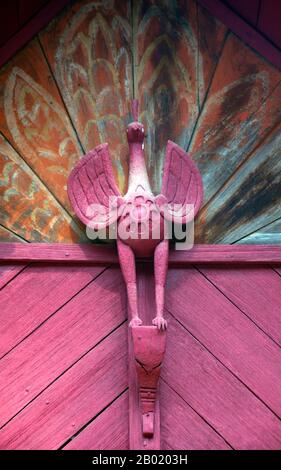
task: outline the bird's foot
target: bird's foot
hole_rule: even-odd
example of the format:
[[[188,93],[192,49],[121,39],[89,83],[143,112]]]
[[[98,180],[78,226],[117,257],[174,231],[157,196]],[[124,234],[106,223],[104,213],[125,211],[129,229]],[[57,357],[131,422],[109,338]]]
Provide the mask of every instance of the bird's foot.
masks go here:
[[[131,327],[141,326],[142,324],[142,320],[138,317],[133,317],[130,322],[129,325]]]
[[[152,320],[152,324],[158,328],[160,330],[165,330],[167,327],[167,321],[161,316],[157,316]]]

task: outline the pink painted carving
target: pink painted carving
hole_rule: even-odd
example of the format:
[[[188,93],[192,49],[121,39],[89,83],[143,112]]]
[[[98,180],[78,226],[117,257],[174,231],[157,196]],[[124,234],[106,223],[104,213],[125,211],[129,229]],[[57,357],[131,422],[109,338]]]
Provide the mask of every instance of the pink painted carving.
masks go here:
[[[156,398],[157,387],[161,369],[162,362],[164,357],[166,341],[166,331],[160,331],[154,326],[141,326],[132,328],[132,334],[134,350],[134,355],[139,387],[139,394],[142,416],[142,421],[143,435],[147,437],[153,436],[154,430],[154,414]]]
[[[169,242],[165,235],[166,224],[171,222],[183,224],[190,222],[199,210],[203,197],[202,183],[200,173],[188,154],[173,142],[168,140],[161,193],[155,197],[151,189],[144,158],[144,144],[145,134],[143,125],[138,120],[138,102],[134,99],[132,105],[133,122],[128,125],[127,132],[130,159],[128,189],[123,197],[115,184],[107,144],[100,145],[83,157],[71,173],[68,182],[68,194],[73,207],[78,217],[89,227],[96,230],[105,229],[117,222],[117,246],[120,264],[127,290],[130,325],[133,329],[134,352],[137,363],[137,372],[140,389],[140,398],[143,416],[143,434],[152,436],[153,432],[155,395],[165,346],[165,335],[160,332],[166,329],[167,323],[163,315],[165,284],[168,264]],[[155,316],[152,321],[153,327],[141,328],[142,320],[139,316],[135,257],[140,258],[154,257],[155,294],[156,308]],[[176,205],[192,205],[193,210],[175,213]],[[112,210],[110,198],[114,198],[116,210]],[[151,396],[147,393],[147,388],[151,388]],[[146,238],[142,235],[145,226]]]

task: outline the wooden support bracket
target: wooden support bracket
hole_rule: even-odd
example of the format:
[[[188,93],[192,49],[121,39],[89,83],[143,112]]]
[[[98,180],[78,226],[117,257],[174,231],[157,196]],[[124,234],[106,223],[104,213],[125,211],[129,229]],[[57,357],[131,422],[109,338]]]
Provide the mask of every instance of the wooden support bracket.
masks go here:
[[[154,326],[140,326],[132,328],[132,333],[134,357],[137,374],[139,394],[139,403],[142,416],[142,432],[145,437],[151,438],[154,433],[155,407],[157,390],[161,367],[165,352],[166,338],[166,331],[160,331]]]

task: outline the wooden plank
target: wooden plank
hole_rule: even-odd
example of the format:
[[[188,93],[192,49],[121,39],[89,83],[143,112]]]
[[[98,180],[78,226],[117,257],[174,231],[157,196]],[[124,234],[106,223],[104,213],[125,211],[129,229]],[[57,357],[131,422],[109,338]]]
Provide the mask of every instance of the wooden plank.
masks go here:
[[[249,389],[248,389],[220,363],[192,336],[174,319],[168,315],[168,326],[167,349],[163,369],[163,379],[235,449],[279,449],[281,444],[281,421],[269,411]],[[192,310],[188,306],[186,295],[186,304],[185,315],[188,319],[192,314]],[[212,326],[212,317],[208,314],[205,322]],[[175,446],[175,441],[179,436],[175,435],[171,444]],[[198,293],[196,303],[200,298],[200,293]],[[167,297],[169,302],[170,293]],[[239,360],[244,361],[245,357]]]
[[[242,238],[234,243],[239,244],[250,244],[257,245],[261,244],[276,245],[281,245],[281,220],[277,218],[277,220],[267,225],[253,233],[247,236]]]
[[[140,119],[144,124],[147,137],[146,141],[147,167],[153,189],[159,191],[161,184],[161,172],[168,138],[178,143],[185,149],[198,114],[197,71],[197,9],[195,1],[191,0],[180,5],[172,2],[134,1],[133,18],[135,36],[133,45],[135,59],[134,68],[135,76],[134,81],[140,103]]]
[[[119,264],[117,253],[114,247],[109,245],[79,244],[73,244],[53,243],[48,244],[38,243],[27,244],[13,243],[0,243],[0,260],[13,262],[17,261],[19,262],[36,261],[52,263],[59,262],[66,264],[70,263],[106,265],[111,264]],[[257,246],[241,245],[202,245],[194,245],[192,249],[184,251],[171,249],[169,259],[169,264],[172,265],[182,266],[196,263],[219,264],[217,263],[234,264],[281,264],[281,246],[261,245]],[[144,259],[143,263],[150,262],[150,259]]]
[[[60,203],[64,207],[71,211],[66,189],[66,185],[68,174],[82,153],[75,134],[62,102],[59,92],[53,79],[38,40],[34,39],[31,43],[18,53],[0,73],[0,130],[41,180]]]
[[[279,156],[279,151],[281,143],[281,125],[279,124],[274,131],[256,150],[250,157],[231,177],[212,201],[201,213],[197,223],[197,241],[206,241],[212,243],[232,243],[280,217],[281,185],[281,166]]]
[[[57,15],[62,8],[70,1],[68,0],[49,0],[46,6],[39,11],[35,16],[14,35],[3,45],[0,48],[0,68],[5,63],[22,47],[36,34],[51,21],[52,18]]]
[[[204,203],[208,202],[219,190],[232,173],[238,168],[248,155],[265,136],[280,120],[280,109],[277,104],[281,97],[281,85],[275,90],[280,81],[280,73],[244,44],[239,38],[230,34],[227,39],[212,81],[208,95],[196,127],[189,149],[202,174],[204,186]],[[273,99],[267,103],[273,91],[275,91]]]
[[[225,450],[231,448],[219,434],[213,429],[169,386],[165,382],[161,381],[160,393],[161,409],[161,422],[162,448],[165,450],[181,450],[185,449],[192,450]]]
[[[247,44],[257,51],[262,56],[268,58],[266,59],[281,70],[281,57],[279,49],[276,47],[254,28],[249,25],[235,13],[230,10],[224,3],[219,0],[198,0],[199,3],[204,6],[215,16],[221,21],[243,40]]]
[[[27,265],[25,264],[18,264],[16,265],[8,263],[4,263],[6,264],[0,264],[0,289],[1,289],[9,282],[21,272]]]
[[[169,2],[137,1],[133,2],[133,28],[135,35],[133,46],[134,50],[134,81],[140,103],[140,118],[145,126],[147,138],[146,143],[147,167],[154,191],[159,191],[161,184],[161,176],[166,146],[168,137],[186,149],[201,106],[219,56],[224,39],[225,27],[213,18],[205,9],[199,8],[194,0],[177,3]]]
[[[258,28],[278,47],[281,48],[280,20],[281,12],[281,6],[280,2],[277,2],[273,0],[261,0],[260,12],[258,24]]]
[[[72,223],[72,219],[61,207],[50,193],[46,187],[34,172],[4,138],[0,134],[0,201],[1,205],[0,222],[4,227],[26,240],[33,241],[60,242],[58,241],[70,242],[83,240],[81,228],[78,231],[76,225]]]
[[[12,242],[27,243],[26,240],[23,239],[13,232],[9,230],[5,227],[0,225],[0,243]]]
[[[29,449],[34,450],[51,449],[58,449],[104,408],[126,389],[127,383],[127,335],[126,324],[104,340],[101,344],[89,351],[86,355],[45,390],[27,407],[5,426],[0,432],[0,449]]]
[[[62,450],[90,450],[94,449],[99,450],[127,450],[129,441],[128,430],[128,391],[127,391],[104,411],[66,445]]]
[[[189,268],[182,270],[173,270],[168,273],[168,280],[166,300],[166,308],[217,358],[279,416],[281,416],[281,349],[247,317],[236,307],[200,273],[196,269]]]
[[[1,360],[0,389],[2,398],[6,408],[1,411],[0,426],[2,426],[33,399],[45,388],[75,362],[126,319],[125,305],[126,301],[120,270],[113,268],[89,285],[65,305],[53,316]]]
[[[139,402],[138,383],[133,350],[133,343],[130,328],[128,334],[129,358],[129,448],[132,450],[157,450],[161,449],[160,422],[160,409],[159,398],[157,398],[155,406],[154,427],[154,433],[152,438],[144,438],[142,431],[141,411]],[[155,307],[154,281],[153,274],[153,265],[151,264],[144,267],[141,263],[137,267],[138,306],[140,318],[143,320],[143,325],[150,325],[155,315],[156,308]]]
[[[88,151],[102,142],[109,142],[114,172],[121,189],[125,191],[128,173],[126,127],[130,114],[130,102],[133,95],[131,69],[131,34],[130,1],[113,1],[110,8],[102,2],[91,2],[87,0],[83,0],[74,3],[62,16],[50,24],[44,32],[40,34],[40,39],[68,110],[84,148]]]
[[[70,266],[66,267],[39,265],[41,264],[28,267],[0,292],[0,309],[1,313],[0,324],[1,343],[0,348],[0,357],[5,354],[19,342],[21,341],[73,296],[82,289],[97,276],[103,271],[104,267],[78,267]]]
[[[280,294],[281,288],[281,278],[272,268],[260,267],[256,268],[252,267],[234,268],[225,268],[221,266],[214,268],[201,266],[200,270],[218,289],[251,319],[268,335],[281,346],[281,318],[280,314],[281,308],[281,298]]]
[[[201,109],[207,93],[223,49],[227,32],[227,28],[219,21],[206,9],[199,4],[197,5],[198,11],[197,13],[198,17],[198,52],[199,56],[198,65],[198,72],[197,83],[199,99],[199,105]]]

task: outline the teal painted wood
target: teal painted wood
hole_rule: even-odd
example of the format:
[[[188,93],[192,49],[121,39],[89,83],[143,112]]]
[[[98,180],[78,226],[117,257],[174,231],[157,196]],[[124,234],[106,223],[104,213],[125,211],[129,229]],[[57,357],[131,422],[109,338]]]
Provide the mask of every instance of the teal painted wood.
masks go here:
[[[234,243],[238,244],[259,245],[265,244],[274,245],[281,245],[281,220],[279,219],[269,224],[257,231],[247,236],[242,238]]]
[[[201,214],[205,221],[205,225],[198,223],[198,232],[203,239],[207,239],[213,243],[232,243],[259,229],[261,227],[279,218],[281,214],[280,208],[281,198],[281,162],[280,157],[281,135],[281,125],[278,125],[276,132],[272,133],[257,149],[249,158],[231,177],[217,195],[204,210],[204,214]]]
[[[201,172],[204,186],[204,201],[206,205],[216,193],[223,191],[223,186],[236,170],[240,167],[250,154],[274,128],[280,122],[281,116],[280,104],[281,96],[281,74],[259,57],[233,35],[229,35],[225,44],[203,109],[200,115],[189,149]]]

